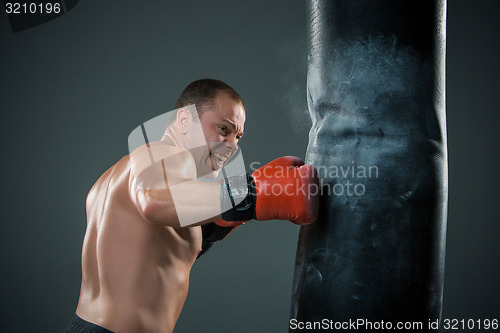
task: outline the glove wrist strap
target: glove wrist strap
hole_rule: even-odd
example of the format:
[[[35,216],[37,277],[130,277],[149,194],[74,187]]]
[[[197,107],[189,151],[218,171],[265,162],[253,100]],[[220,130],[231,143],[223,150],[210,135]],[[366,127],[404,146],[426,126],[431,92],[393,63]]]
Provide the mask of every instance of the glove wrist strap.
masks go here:
[[[254,179],[249,173],[245,175],[226,177],[221,184],[221,209],[222,213],[221,216],[224,221],[245,221],[257,218],[255,209],[256,205],[256,191]]]

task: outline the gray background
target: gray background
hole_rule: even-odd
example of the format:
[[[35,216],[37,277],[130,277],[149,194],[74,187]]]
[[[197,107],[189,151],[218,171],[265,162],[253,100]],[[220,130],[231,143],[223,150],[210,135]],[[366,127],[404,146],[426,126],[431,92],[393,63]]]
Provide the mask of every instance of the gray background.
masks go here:
[[[310,124],[305,105],[306,33],[305,4],[301,1],[144,1],[82,1],[70,12],[50,22],[12,35],[5,12],[0,13],[0,97],[2,153],[0,307],[0,332],[59,332],[64,328],[75,310],[79,294],[81,246],[85,230],[85,196],[95,180],[127,152],[127,135],[141,123],[173,108],[178,95],[189,82],[204,77],[218,78],[232,85],[244,98],[247,105],[246,135],[241,145],[247,164],[252,161],[266,162],[282,154],[304,157]],[[450,192],[444,304],[444,318],[498,318],[500,293],[498,188],[499,96],[498,86],[500,50],[498,41],[500,1],[450,1],[448,6],[447,57],[447,100]],[[287,327],[298,227],[282,221],[264,223],[252,222],[238,229],[193,267],[189,294],[175,332],[287,332]]]

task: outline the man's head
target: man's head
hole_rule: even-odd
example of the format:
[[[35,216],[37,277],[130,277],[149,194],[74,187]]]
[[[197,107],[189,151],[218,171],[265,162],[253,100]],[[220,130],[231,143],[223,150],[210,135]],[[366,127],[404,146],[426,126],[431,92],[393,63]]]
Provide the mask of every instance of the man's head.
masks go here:
[[[222,167],[237,150],[239,141],[243,133],[245,118],[245,105],[240,95],[232,88],[222,81],[211,79],[203,79],[191,83],[181,94],[176,104],[178,111],[175,123],[179,133],[183,135],[184,148],[190,149],[196,162],[199,176],[216,177]],[[193,107],[186,111],[184,107],[195,103],[198,113],[193,112]],[[200,145],[200,125],[206,145]]]
[[[183,90],[176,103],[175,109],[178,109],[188,105],[195,105],[200,115],[205,111],[210,108],[214,99],[218,93],[223,92],[227,94],[233,101],[239,103],[245,108],[243,100],[239,94],[231,87],[225,83],[219,80],[205,78],[195,81],[191,83]]]

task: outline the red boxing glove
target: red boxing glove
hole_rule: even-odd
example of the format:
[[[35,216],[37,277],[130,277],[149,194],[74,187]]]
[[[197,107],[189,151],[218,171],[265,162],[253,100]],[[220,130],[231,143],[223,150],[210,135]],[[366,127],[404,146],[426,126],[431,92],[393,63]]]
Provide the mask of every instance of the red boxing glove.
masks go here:
[[[291,156],[285,156],[274,160],[253,172],[252,177],[255,183],[256,193],[256,206],[255,210],[257,220],[269,220],[273,219],[288,220],[296,224],[302,225],[311,223],[315,221],[317,217],[319,208],[319,181],[316,169],[313,165],[305,165],[301,159]]]

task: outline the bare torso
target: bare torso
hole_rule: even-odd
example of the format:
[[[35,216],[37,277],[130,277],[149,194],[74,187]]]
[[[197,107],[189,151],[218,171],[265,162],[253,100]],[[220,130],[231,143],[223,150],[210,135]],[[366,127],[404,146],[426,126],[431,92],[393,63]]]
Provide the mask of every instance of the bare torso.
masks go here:
[[[200,226],[177,228],[152,224],[143,219],[133,204],[129,194],[130,159],[127,155],[102,175],[90,191],[87,200],[87,228],[82,253],[82,282],[79,302],[76,312],[81,318],[118,333],[137,332],[172,332],[187,295],[190,270],[201,248],[202,238]]]

